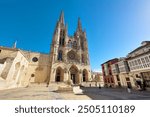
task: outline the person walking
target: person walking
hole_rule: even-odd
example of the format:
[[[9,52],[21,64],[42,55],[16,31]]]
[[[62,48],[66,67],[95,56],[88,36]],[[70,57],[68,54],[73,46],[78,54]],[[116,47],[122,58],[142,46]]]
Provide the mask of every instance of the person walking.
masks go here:
[[[99,89],[101,89],[101,85],[99,83]]]
[[[131,88],[128,84],[127,89],[128,93],[131,93]]]

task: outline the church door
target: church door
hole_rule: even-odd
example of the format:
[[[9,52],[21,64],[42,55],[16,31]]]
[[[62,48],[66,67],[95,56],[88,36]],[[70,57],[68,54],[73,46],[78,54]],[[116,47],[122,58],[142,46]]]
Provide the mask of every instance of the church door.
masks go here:
[[[71,78],[73,82],[73,84],[76,84],[76,79],[75,74],[71,74]]]
[[[61,76],[57,75],[56,80],[56,82],[60,82],[60,77]]]
[[[70,69],[70,79],[71,79],[73,84],[79,84],[79,73],[77,68],[74,64]]]

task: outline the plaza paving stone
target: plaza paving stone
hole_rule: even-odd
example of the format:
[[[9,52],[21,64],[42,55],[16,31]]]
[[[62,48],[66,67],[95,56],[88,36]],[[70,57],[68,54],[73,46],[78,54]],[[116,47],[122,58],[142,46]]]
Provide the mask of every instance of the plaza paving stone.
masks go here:
[[[58,93],[54,91],[53,86],[45,87],[47,86],[31,86],[33,87],[22,88],[18,88],[5,90],[1,90],[0,93],[0,99],[3,100],[150,100],[150,92],[148,91],[140,91],[132,90],[131,93],[128,93],[126,89],[122,89],[104,88],[99,89],[98,87],[82,87],[83,91],[84,89],[84,94],[82,95],[76,95],[72,93],[74,92],[66,92]]]

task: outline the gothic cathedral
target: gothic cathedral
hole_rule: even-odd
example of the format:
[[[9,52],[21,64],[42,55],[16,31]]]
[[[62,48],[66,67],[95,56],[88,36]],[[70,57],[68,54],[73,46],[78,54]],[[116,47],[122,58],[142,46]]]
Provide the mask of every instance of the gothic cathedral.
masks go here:
[[[80,19],[78,19],[78,23],[76,33],[75,31],[74,36],[68,36],[68,31],[64,21],[64,16],[63,12],[62,12],[58,21],[55,29],[51,46],[51,50],[50,54],[46,54],[42,53],[29,51],[16,48],[16,42],[13,47],[14,48],[0,46],[0,82],[4,85],[0,85],[0,89],[5,89],[17,87],[26,87],[35,83],[45,83],[49,84],[53,82],[55,83],[58,82],[73,84],[75,85],[84,84],[84,82],[90,81],[91,75],[90,65],[89,60],[88,47],[87,42],[86,35],[85,31],[82,30]]]
[[[52,42],[51,46],[50,59],[50,82],[65,82],[69,81],[74,84],[81,84],[90,80],[91,76],[90,62],[89,61],[88,47],[86,35],[86,33],[82,28],[80,19],[78,19],[78,22],[76,31],[74,34],[74,36],[68,36],[68,32],[67,25],[65,25],[64,17],[64,13],[62,11],[58,22],[57,23],[54,33]]]

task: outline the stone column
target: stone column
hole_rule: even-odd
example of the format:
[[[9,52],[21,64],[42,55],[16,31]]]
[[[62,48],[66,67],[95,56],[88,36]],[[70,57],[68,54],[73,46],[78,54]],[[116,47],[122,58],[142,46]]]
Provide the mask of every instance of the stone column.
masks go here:
[[[68,76],[68,70],[65,69],[64,72],[64,82],[65,82],[69,79]]]
[[[52,68],[51,70],[50,81],[51,82],[55,82],[55,78],[56,70]]]
[[[83,81],[82,74],[83,73],[79,71],[79,83],[80,85]]]

